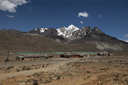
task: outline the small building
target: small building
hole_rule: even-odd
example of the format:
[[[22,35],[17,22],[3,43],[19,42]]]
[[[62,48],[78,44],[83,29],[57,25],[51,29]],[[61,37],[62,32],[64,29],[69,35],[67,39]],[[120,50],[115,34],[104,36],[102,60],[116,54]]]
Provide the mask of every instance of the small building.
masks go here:
[[[45,59],[53,57],[53,55],[45,55],[41,54],[37,54],[35,55],[26,55],[18,56],[17,55],[16,60],[21,60],[19,61],[26,60],[39,59],[45,58],[43,59]]]
[[[86,57],[90,57],[90,55],[88,54],[84,54],[81,56]]]
[[[17,60],[21,61],[24,60],[24,56],[17,56],[16,59]]]
[[[110,53],[106,51],[102,51],[104,52],[98,52],[97,55],[102,56],[110,56]]]
[[[82,58],[83,56],[78,53],[72,52],[68,52],[61,54],[60,57],[67,58]]]

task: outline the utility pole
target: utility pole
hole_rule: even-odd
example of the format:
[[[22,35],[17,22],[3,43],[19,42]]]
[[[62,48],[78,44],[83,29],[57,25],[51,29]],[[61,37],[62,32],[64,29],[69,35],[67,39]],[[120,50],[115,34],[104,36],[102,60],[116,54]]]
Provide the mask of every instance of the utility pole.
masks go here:
[[[7,60],[6,58],[5,62],[9,61],[9,50],[7,54]]]

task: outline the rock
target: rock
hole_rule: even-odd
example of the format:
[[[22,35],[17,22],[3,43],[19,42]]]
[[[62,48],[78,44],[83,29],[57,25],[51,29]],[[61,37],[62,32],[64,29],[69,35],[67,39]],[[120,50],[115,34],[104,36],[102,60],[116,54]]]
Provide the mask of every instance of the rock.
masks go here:
[[[73,75],[77,75],[77,73],[70,73]]]
[[[21,69],[24,70],[30,70],[30,68],[25,66]]]
[[[23,83],[19,83],[19,85],[25,85],[27,83],[25,82],[21,82]]]
[[[15,81],[20,82],[24,82],[28,80],[26,79],[16,79]]]
[[[51,78],[54,80],[55,80],[59,79],[56,77]]]
[[[33,76],[40,76],[40,74],[38,73],[34,73]]]
[[[32,84],[34,85],[38,85],[38,82],[36,81]]]
[[[91,73],[91,71],[87,71],[87,73]]]
[[[116,83],[115,83],[112,85],[120,85]]]
[[[14,68],[14,66],[10,66],[6,69]]]

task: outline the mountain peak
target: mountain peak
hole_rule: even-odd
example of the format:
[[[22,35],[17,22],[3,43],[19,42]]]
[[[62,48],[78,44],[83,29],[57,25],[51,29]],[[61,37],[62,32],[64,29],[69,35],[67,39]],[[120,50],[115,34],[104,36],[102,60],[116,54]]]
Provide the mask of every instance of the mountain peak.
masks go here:
[[[80,29],[72,24],[70,25],[65,29],[71,30],[74,29],[76,30],[78,30]]]
[[[62,35],[64,37],[71,37],[73,32],[77,30],[79,30],[79,28],[75,26],[72,24],[67,27],[64,27],[64,26],[60,28],[57,29],[58,34],[59,36]]]
[[[41,33],[46,31],[47,30],[49,29],[47,28],[43,28],[45,27],[41,28],[40,27],[40,31]]]
[[[99,33],[103,33],[98,27],[94,27],[94,29],[93,30]]]
[[[67,27],[76,27],[72,24]]]

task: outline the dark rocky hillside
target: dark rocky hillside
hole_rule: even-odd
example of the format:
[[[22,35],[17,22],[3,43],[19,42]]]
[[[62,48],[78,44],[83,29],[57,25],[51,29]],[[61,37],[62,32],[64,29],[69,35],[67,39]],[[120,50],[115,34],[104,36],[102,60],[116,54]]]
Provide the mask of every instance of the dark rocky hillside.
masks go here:
[[[3,29],[0,31],[5,31],[5,32],[18,34],[20,33],[24,33],[24,32],[13,29]]]
[[[6,51],[15,52],[62,52],[71,51],[69,52],[76,51],[91,51],[93,50],[88,48],[90,48],[90,46],[89,45],[93,46],[95,44],[82,45],[78,44],[80,43],[76,44],[66,44],[59,42],[53,40],[49,38],[42,35],[37,35],[28,33],[22,34],[9,33],[4,31],[0,31],[0,52],[8,52]],[[95,51],[99,49],[95,49],[93,51],[95,50]]]
[[[8,50],[12,52],[38,52],[53,51],[55,47],[57,51],[58,50],[60,49],[56,48],[56,46],[61,45],[62,45],[61,43],[57,42],[56,43],[53,39],[52,41],[51,39],[41,35],[36,35],[30,36],[32,35],[26,35],[18,34],[10,33],[2,31],[0,31],[0,49],[1,53],[3,51],[8,51]]]
[[[41,29],[40,28],[36,28],[36,30],[34,29],[28,32],[31,33],[35,33],[40,34],[44,36],[48,37],[56,41],[61,42],[67,42],[69,40],[67,39],[62,36],[58,36],[57,34],[57,30],[53,28],[48,28],[47,31],[44,27],[44,31],[46,32],[42,32],[40,31]],[[43,29],[43,28],[42,27],[42,29]]]
[[[76,39],[68,39],[72,37],[67,38],[62,36],[58,36],[57,33],[56,29],[52,28],[47,28],[49,29],[44,28],[40,29],[37,28],[36,30],[34,29],[28,32],[23,32],[11,29],[7,30],[5,29],[0,31],[0,52],[6,51],[19,52],[58,52],[64,52],[68,51],[70,52],[75,51],[79,51],[83,52],[88,51],[94,52],[93,51],[97,52],[98,51],[105,51],[103,50],[112,51],[128,51],[128,43],[125,42],[117,39],[106,34],[96,27],[93,29],[89,27],[84,27],[79,30],[73,32],[72,36],[76,37],[74,38]]]
[[[88,42],[88,43],[92,43],[95,44],[97,49],[102,50],[117,51],[128,51],[128,43],[125,42],[117,39],[117,38],[109,36],[110,35],[107,35],[100,30],[96,27],[92,30],[92,32],[85,36],[84,37],[84,38],[76,40],[75,40],[69,43],[75,43],[84,44]]]
[[[77,39],[82,38],[90,33],[91,33],[92,29],[89,25],[88,27],[84,27],[78,30],[73,32],[71,37],[69,38],[74,40]]]

